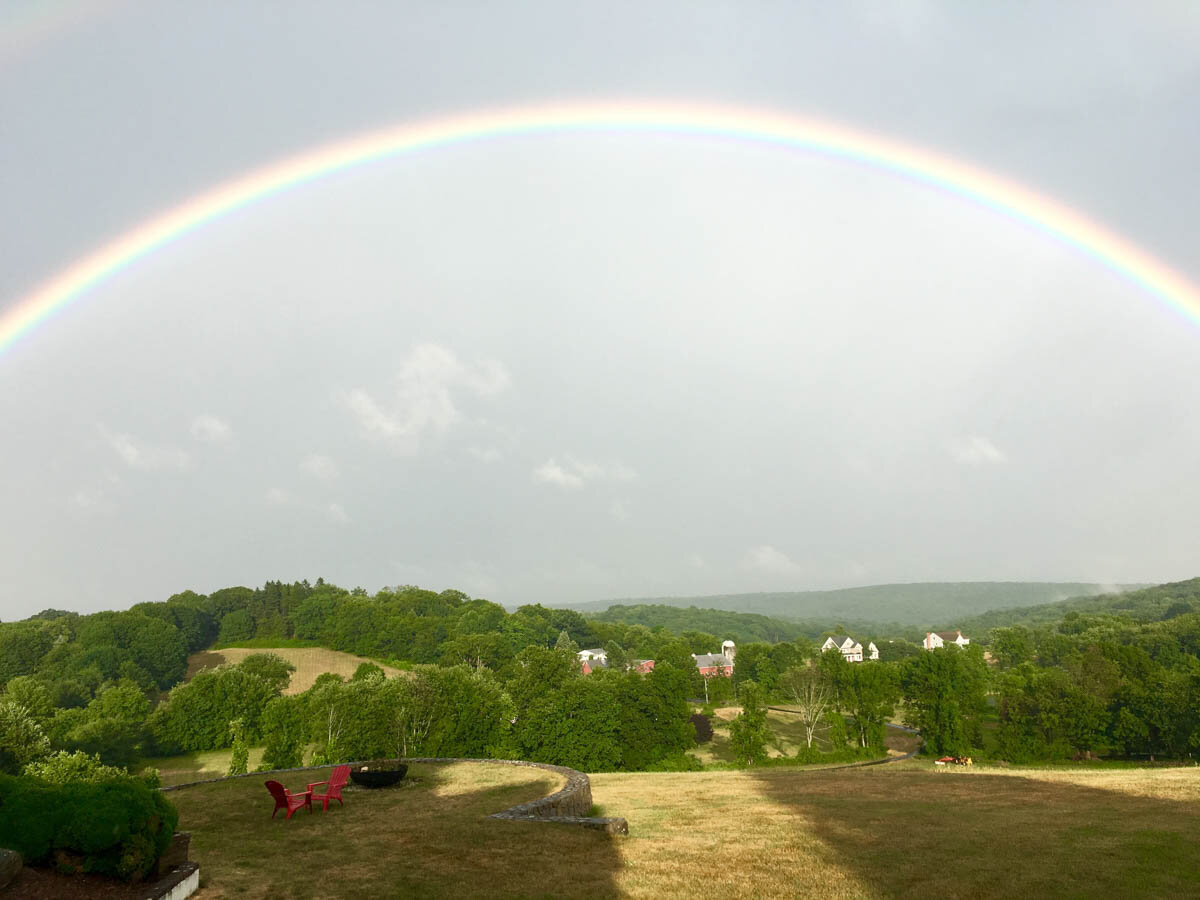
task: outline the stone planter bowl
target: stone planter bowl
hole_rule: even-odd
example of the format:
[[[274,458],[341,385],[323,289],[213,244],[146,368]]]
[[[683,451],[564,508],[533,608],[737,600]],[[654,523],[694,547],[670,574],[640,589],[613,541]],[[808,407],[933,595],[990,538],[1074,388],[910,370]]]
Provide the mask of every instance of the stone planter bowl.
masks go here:
[[[365,771],[351,770],[350,777],[353,782],[360,786],[370,788],[377,788],[393,786],[404,778],[409,767],[405,764],[401,764],[394,769],[388,770],[376,769],[372,767]]]

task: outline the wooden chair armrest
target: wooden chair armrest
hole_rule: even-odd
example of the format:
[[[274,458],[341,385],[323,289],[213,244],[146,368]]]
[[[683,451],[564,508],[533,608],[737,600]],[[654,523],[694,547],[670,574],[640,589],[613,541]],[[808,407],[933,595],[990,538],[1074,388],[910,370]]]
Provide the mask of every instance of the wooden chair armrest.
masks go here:
[[[311,792],[313,788],[322,785],[328,785],[329,783],[327,780],[322,782],[312,783],[308,784],[308,791]]]

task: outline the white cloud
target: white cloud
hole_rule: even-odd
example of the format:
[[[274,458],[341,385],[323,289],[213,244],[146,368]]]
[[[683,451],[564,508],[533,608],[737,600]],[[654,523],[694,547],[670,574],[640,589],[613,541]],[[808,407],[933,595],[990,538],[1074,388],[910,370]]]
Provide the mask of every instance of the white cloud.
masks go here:
[[[704,557],[698,553],[692,553],[688,558],[688,564],[695,569],[703,569],[707,567],[707,563]]]
[[[302,473],[321,480],[332,480],[339,477],[340,471],[335,461],[328,457],[318,454],[310,454],[300,462],[299,468]]]
[[[428,344],[416,347],[401,365],[391,397],[380,400],[361,387],[345,394],[344,403],[356,418],[365,436],[388,442],[410,452],[415,451],[424,434],[441,434],[464,418],[455,401],[455,394],[465,392],[483,397],[497,394],[509,386],[509,376],[501,364],[491,359],[472,364],[462,362],[449,350],[438,345]]]
[[[329,518],[334,524],[343,525],[349,523],[350,518],[341,505],[337,503],[330,503],[327,508],[327,513]]]
[[[185,470],[191,462],[187,453],[180,449],[172,447],[162,447],[150,445],[128,434],[111,432],[101,427],[101,433],[105,441],[114,452],[129,468],[143,470]]]
[[[275,487],[268,490],[265,495],[265,499],[268,504],[274,506],[284,506],[292,503],[292,497],[288,492],[280,488]]]
[[[605,464],[583,461],[568,457],[562,465],[553,457],[533,470],[534,481],[550,484],[569,490],[581,489],[587,482],[627,482],[636,479],[636,471],[621,463]]]
[[[973,466],[1002,464],[1007,462],[1007,456],[988,439],[977,435],[971,435],[959,439],[953,442],[949,448],[952,458],[960,464]]]
[[[615,499],[611,503],[609,507],[610,514],[613,519],[620,522],[628,521],[630,517],[629,505],[627,501],[619,499]]]
[[[215,416],[207,414],[200,414],[192,422],[190,428],[191,435],[198,440],[212,444],[227,444],[232,440],[233,432],[229,423]]]
[[[770,545],[762,545],[751,549],[747,552],[744,562],[746,567],[771,574],[784,575],[796,575],[802,573],[802,567],[789,558],[785,553]]]
[[[584,484],[584,479],[580,476],[569,471],[558,464],[556,460],[550,459],[534,470],[533,475],[535,480],[544,483],[555,485],[562,488],[571,490],[581,488]]]

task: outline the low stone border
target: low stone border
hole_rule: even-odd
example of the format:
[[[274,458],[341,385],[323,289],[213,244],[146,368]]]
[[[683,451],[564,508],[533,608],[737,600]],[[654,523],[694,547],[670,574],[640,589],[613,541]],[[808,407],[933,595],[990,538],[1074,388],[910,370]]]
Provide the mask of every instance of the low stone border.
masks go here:
[[[576,825],[613,834],[628,834],[627,820],[620,817],[595,817],[589,815],[593,804],[589,779],[586,774],[570,768],[521,760],[476,759],[464,758],[404,758],[405,763],[446,763],[471,762],[539,768],[564,776],[567,780],[563,788],[553,794],[494,813],[489,817],[514,821],[533,821]],[[207,779],[162,787],[161,791],[167,792],[193,786],[252,777],[329,769],[328,765],[280,769]],[[353,761],[345,764],[353,766],[367,765],[371,761]]]
[[[418,763],[479,762],[538,768],[564,776],[567,780],[563,788],[552,794],[490,815],[494,818],[522,821],[542,821],[576,825],[615,834],[628,834],[627,821],[621,817],[595,817],[589,815],[593,804],[588,775],[570,768],[520,760],[497,760],[442,758],[413,758],[405,761]]]
[[[186,862],[174,867],[152,884],[147,884],[144,889],[149,900],[182,900],[189,897],[199,889],[199,865],[194,862]]]
[[[20,854],[15,851],[0,847],[0,892],[19,875],[23,867],[23,860]]]

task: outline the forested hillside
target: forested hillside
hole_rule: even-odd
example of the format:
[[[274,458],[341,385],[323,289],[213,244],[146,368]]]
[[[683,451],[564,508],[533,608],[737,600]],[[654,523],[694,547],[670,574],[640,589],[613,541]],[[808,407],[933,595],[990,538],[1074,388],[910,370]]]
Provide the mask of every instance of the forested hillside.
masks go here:
[[[971,629],[971,647],[925,653],[900,631],[851,629],[850,634],[879,645],[881,661],[852,665],[835,652],[821,653],[804,626],[753,614],[656,606],[623,607],[589,620],[577,611],[526,605],[513,612],[455,590],[436,592],[408,586],[368,593],[320,582],[225,588],[206,595],[188,592],[123,611],[84,615],[52,610],[0,627],[0,772],[21,772],[26,766],[137,765],[139,759],[232,747],[236,766],[244,766],[248,745],[264,745],[264,765],[295,766],[304,755],[325,763],[378,755],[512,756],[594,770],[696,767],[700,762],[686,753],[700,733],[689,699],[718,704],[735,699],[742,712],[730,725],[730,743],[740,764],[767,762],[766,703],[794,704],[809,738],[789,765],[881,753],[886,722],[900,711],[933,752],[1022,761],[1101,755],[1190,759],[1200,750],[1200,580],[953,621]],[[388,679],[380,665],[364,661],[349,679],[326,672],[299,694],[284,696],[295,666],[267,652],[201,671],[184,683],[188,653],[215,645],[264,647],[308,644],[395,663],[405,670]],[[739,643],[732,677],[703,677],[691,654],[714,651],[729,636]],[[575,652],[582,647],[604,647],[608,662],[585,675]],[[830,616],[826,629],[848,620]],[[635,662],[655,660],[648,672]]]
[[[127,610],[84,615],[54,610],[0,628],[0,772],[14,773],[49,759],[55,767],[136,766],[140,758],[232,747],[244,767],[247,745],[263,744],[268,765],[297,765],[307,746],[317,759],[329,761],[391,754],[519,757],[592,769],[640,769],[655,765],[692,765],[679,757],[693,742],[687,699],[704,692],[691,652],[719,647],[719,636],[693,631],[681,635],[640,625],[589,622],[578,612],[527,605],[510,614],[498,605],[452,590],[436,592],[408,586],[368,593],[318,582],[269,582],[260,588],[230,587],[205,595],[189,592]],[[400,664],[408,671],[387,679],[381,666],[364,662],[349,680],[327,672],[299,695],[283,696],[295,667],[272,653],[249,654],[239,662],[202,670],[184,683],[187,654],[213,646],[313,644]],[[604,646],[610,668],[584,676],[575,652],[581,646]],[[656,660],[653,671],[641,673],[627,663],[636,658]]]
[[[758,593],[679,597],[634,598],[575,605],[583,611],[599,611],[615,603],[621,605],[658,605],[718,609],[799,620],[848,621],[920,626],[953,621],[992,610],[1034,606],[1129,588],[1138,588],[1144,585],[1114,586],[1086,583],[998,582],[975,582],[953,583],[890,584],[822,591]]]
[[[983,633],[992,628],[1017,625],[1036,626],[1053,624],[1072,614],[1087,616],[1100,615],[1115,615],[1143,622],[1165,620],[1192,612],[1200,612],[1200,577],[1190,580],[1135,590],[1089,597],[1077,597],[1067,601],[1020,608],[994,609],[979,615],[963,619],[947,620],[945,624],[963,628],[965,632]]]
[[[588,614],[587,619],[598,622],[619,623],[643,625],[651,628],[662,627],[679,634],[688,631],[701,631],[731,639],[738,643],[757,641],[776,643],[802,636],[811,636],[803,625],[758,614],[733,612],[720,609],[703,609],[693,606],[684,608],[659,604],[640,604],[636,605],[613,605],[603,612]]]

